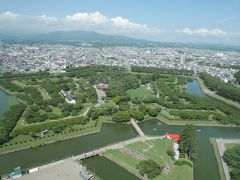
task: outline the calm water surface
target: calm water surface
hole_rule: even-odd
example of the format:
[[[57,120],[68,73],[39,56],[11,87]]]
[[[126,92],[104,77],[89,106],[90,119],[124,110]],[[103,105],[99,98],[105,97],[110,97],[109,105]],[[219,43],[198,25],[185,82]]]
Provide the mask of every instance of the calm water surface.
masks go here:
[[[198,80],[194,79],[193,80],[192,82],[188,82],[187,84],[187,88],[186,91],[192,94],[202,97],[206,97],[208,96],[204,95],[200,87]]]

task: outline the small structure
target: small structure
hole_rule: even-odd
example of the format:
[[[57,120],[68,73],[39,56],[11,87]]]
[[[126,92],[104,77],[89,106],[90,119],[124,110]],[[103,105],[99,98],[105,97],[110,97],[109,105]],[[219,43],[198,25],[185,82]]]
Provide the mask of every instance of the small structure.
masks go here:
[[[9,174],[9,177],[12,179],[14,179],[22,176],[22,172],[21,167],[14,168],[14,171]]]
[[[104,83],[99,83],[98,85],[97,83],[97,88],[101,90],[105,90],[109,88],[109,85]]]
[[[179,148],[179,144],[175,142],[174,141],[173,147],[175,154],[173,158],[174,160],[175,161],[179,159],[179,153],[180,155]]]
[[[45,130],[41,132],[42,137],[43,136],[46,136],[48,134],[48,130]]]
[[[39,168],[37,167],[35,168],[29,169],[29,174],[34,173],[39,171]]]
[[[69,95],[66,91],[62,90],[58,93],[63,97],[64,97],[66,101],[70,104],[75,104],[76,102],[76,101],[70,94]]]
[[[166,138],[173,139],[177,141],[181,140],[180,139],[180,134],[172,134],[166,133],[165,136]]]

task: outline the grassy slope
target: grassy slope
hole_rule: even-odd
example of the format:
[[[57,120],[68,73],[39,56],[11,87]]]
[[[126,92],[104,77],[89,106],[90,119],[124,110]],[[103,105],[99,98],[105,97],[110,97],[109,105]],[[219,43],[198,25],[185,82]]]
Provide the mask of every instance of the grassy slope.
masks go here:
[[[0,147],[0,154],[27,148],[33,147],[49,143],[54,143],[52,142],[60,141],[71,138],[81,136],[98,132],[101,130],[102,122],[100,121],[98,122],[97,127],[94,127],[94,125],[95,121],[91,121],[85,125],[77,125],[72,127],[76,130],[75,131],[71,131],[68,127],[67,129],[62,132],[64,133],[56,134],[54,135],[50,130],[49,134],[50,135],[43,138],[41,138],[33,139],[32,137],[28,135],[24,135],[18,136],[7,143],[5,143],[3,147]],[[81,131],[79,128],[80,126],[82,129]]]
[[[222,165],[221,158],[219,153],[218,148],[216,141],[216,139],[214,138],[210,138],[210,141],[212,145],[214,150],[215,156],[216,157],[219,171],[219,173],[221,180],[226,180],[223,167]]]

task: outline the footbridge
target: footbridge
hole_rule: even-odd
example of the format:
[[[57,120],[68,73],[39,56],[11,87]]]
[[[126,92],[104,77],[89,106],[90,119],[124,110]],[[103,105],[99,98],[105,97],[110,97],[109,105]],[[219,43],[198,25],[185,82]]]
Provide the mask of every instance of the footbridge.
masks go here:
[[[131,118],[130,122],[131,124],[134,128],[140,137],[145,137],[145,135],[141,129],[133,118]]]

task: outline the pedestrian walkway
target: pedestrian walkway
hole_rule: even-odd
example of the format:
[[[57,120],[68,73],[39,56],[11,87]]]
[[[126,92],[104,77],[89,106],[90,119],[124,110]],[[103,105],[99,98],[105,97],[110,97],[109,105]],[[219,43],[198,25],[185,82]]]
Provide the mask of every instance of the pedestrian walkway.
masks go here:
[[[131,118],[130,122],[131,124],[134,128],[140,137],[145,137],[145,135],[141,129],[133,118]]]

